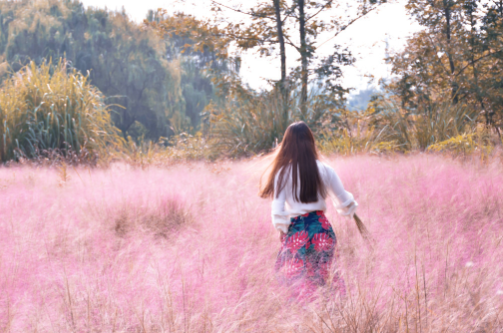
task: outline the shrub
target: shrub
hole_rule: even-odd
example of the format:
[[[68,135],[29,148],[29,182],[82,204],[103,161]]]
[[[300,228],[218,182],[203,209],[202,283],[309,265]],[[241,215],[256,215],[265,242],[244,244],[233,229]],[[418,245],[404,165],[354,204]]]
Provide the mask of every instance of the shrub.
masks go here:
[[[271,149],[280,141],[288,125],[295,121],[302,120],[306,122],[317,135],[328,128],[333,129],[337,121],[337,105],[323,95],[312,90],[307,102],[307,114],[304,118],[301,113],[299,92],[293,87],[288,87],[284,93],[275,87],[270,91],[265,91],[257,93],[249,90],[237,84],[231,85],[227,92],[229,97],[222,103],[218,104],[212,103],[205,109],[210,116],[209,121],[208,141],[214,155],[232,157],[248,156]]]
[[[206,160],[214,160],[218,157],[207,143],[201,132],[192,135],[187,133],[183,133],[173,136],[167,142],[163,138],[157,143],[142,139],[136,142],[129,137],[121,152],[123,160],[135,167],[139,167],[144,168],[151,165],[165,165],[183,161]]]
[[[291,111],[285,112],[283,106],[283,101],[281,96],[278,92],[274,91],[270,93],[265,93],[260,95],[249,92],[241,92],[238,96],[223,103],[223,105],[210,104],[207,109],[210,114],[210,137],[212,149],[216,151],[218,155],[224,155],[234,157],[248,155],[273,148],[274,142],[280,139],[284,132],[292,116]]]
[[[148,207],[137,205],[133,202],[129,202],[119,209],[114,219],[114,223],[113,228],[117,236],[122,237],[126,237],[129,233],[140,232],[150,233],[157,237],[167,238],[172,234],[193,221],[193,218],[182,202],[176,199],[170,198],[160,201],[157,207]]]
[[[484,159],[491,154],[495,145],[499,144],[500,139],[478,120],[478,115],[476,111],[463,104],[455,104],[447,100],[435,102],[421,106],[416,109],[408,109],[401,107],[393,97],[386,97],[380,96],[373,99],[365,111],[341,111],[339,123],[343,126],[335,131],[325,131],[319,138],[319,145],[322,152],[329,153],[352,154],[362,152],[372,153],[407,152],[417,150],[433,152],[448,152],[456,155],[463,154],[480,153]]]
[[[488,130],[483,125],[479,125],[474,131],[464,133],[446,140],[434,144],[429,146],[427,151],[442,152],[449,152],[458,155],[465,155],[473,153],[476,151],[480,152],[482,157],[486,157],[493,151],[493,147]]]
[[[208,147],[215,156],[227,156],[231,157],[246,156],[272,149],[281,139],[284,132],[289,124],[297,120],[305,120],[316,135],[320,149],[324,153],[332,153],[351,154],[361,152],[377,153],[402,152],[417,150],[427,150],[432,145],[455,140],[475,131],[477,124],[477,112],[465,105],[453,103],[449,100],[433,101],[413,109],[403,108],[393,97],[375,96],[365,111],[349,111],[339,107],[335,101],[318,94],[311,95],[308,101],[308,110],[307,119],[303,119],[300,112],[300,101],[296,90],[291,88],[284,95],[277,88],[267,92],[255,93],[238,85],[231,86],[228,92],[231,98],[220,104],[212,104],[206,109],[210,115],[208,137]],[[441,149],[453,146],[448,144]]]
[[[448,100],[444,100],[437,102],[432,102],[426,105],[421,106],[414,110],[411,110],[400,107],[397,102],[390,98],[377,98],[370,106],[367,111],[370,117],[370,124],[377,132],[381,133],[380,138],[381,141],[395,141],[401,149],[405,151],[415,149],[426,150],[430,145],[447,140],[465,133],[466,130],[471,130],[475,128],[477,124],[477,112],[462,104],[455,104]]]
[[[329,154],[330,153],[351,154],[361,152],[380,153],[387,152],[391,152],[403,149],[403,145],[398,138],[387,135],[385,129],[376,130],[376,125],[372,123],[372,113],[367,110],[362,112],[356,111],[351,111],[343,110],[340,114],[340,123],[343,127],[335,131],[324,131],[318,138],[318,145],[323,153]]]
[[[87,77],[74,70],[68,70],[65,62],[60,62],[57,66],[46,64],[36,67],[35,62],[31,63],[5,81],[0,90],[0,160],[4,162],[12,159],[27,158],[31,159],[49,156],[53,154],[60,155],[64,157],[77,156],[80,160],[95,161],[98,156],[106,157],[108,150],[112,147],[120,147],[123,143],[117,129],[113,125],[108,110],[104,103],[102,94],[88,82]]]

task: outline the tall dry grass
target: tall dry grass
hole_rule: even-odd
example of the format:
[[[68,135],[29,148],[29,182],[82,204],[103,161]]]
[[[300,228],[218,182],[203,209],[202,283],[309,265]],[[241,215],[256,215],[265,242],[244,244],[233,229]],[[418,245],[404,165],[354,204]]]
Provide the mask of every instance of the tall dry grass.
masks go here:
[[[327,213],[338,239],[337,266],[346,283],[346,298],[324,293],[319,300],[309,303],[290,301],[288,292],[278,285],[272,271],[280,241],[270,222],[270,202],[258,198],[258,180],[264,166],[261,160],[235,162],[178,164],[167,168],[132,169],[127,165],[115,164],[106,170],[67,167],[63,169],[0,168],[0,331],[9,332],[500,332],[503,327],[503,231],[503,180],[501,162],[495,160],[483,165],[467,160],[463,163],[434,155],[415,155],[407,157],[380,158],[365,156],[327,160],[360,203],[358,213],[376,241],[372,250],[366,246],[352,221],[339,217],[331,206]]]
[[[10,78],[4,81],[0,89],[0,161],[17,160],[21,158],[33,159],[44,158],[56,158],[60,156],[83,162],[93,161],[100,157],[106,160],[110,150],[115,151],[123,145],[118,130],[112,123],[109,112],[103,101],[103,95],[88,82],[88,78],[75,70],[68,70],[64,61],[56,66],[45,63],[38,67],[32,62]]]
[[[301,112],[301,100],[299,91],[292,86],[287,88],[282,93],[278,88],[258,93],[249,91],[240,86],[233,87],[223,103],[210,104],[205,110],[209,115],[209,123],[207,127],[207,136],[209,147],[215,156],[234,157],[250,156],[269,151],[280,142],[287,127],[295,121],[304,120],[316,133],[334,128],[337,108],[333,105],[335,101],[330,101],[322,95],[312,91],[308,97],[307,106],[307,113],[304,117]]]
[[[370,103],[366,111],[358,112],[342,111],[340,118],[342,125],[340,131],[326,132],[319,138],[321,150],[327,153],[334,152],[345,154],[364,153],[378,153],[399,152],[406,153],[416,151],[440,151],[460,155],[468,155],[475,153],[486,156],[490,155],[494,147],[503,144],[498,136],[485,126],[474,109],[462,104],[455,104],[448,100],[439,101],[420,106],[415,109],[406,109],[400,106],[398,101],[391,97],[387,98],[381,97]]]

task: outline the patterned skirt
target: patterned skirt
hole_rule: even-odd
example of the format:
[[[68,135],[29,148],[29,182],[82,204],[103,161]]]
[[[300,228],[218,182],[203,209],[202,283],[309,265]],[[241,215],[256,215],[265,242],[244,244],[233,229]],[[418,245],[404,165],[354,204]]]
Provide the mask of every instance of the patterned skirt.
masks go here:
[[[322,211],[316,211],[293,218],[291,218],[291,224],[286,235],[282,239],[282,244],[276,262],[275,269],[278,277],[281,283],[291,287],[295,297],[308,298],[320,287],[329,287],[324,293],[325,297],[337,294],[345,296],[345,287],[344,282],[337,272],[334,272],[334,255],[336,244],[336,239],[335,234],[330,223]]]

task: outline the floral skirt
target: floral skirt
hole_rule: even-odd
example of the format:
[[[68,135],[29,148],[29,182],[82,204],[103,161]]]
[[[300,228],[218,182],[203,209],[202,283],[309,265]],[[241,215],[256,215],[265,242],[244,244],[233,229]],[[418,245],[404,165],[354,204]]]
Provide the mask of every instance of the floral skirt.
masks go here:
[[[282,244],[277,259],[275,267],[278,277],[282,283],[293,288],[296,296],[312,296],[318,287],[329,287],[327,293],[338,293],[345,296],[345,287],[344,282],[337,272],[333,270],[336,241],[335,234],[330,223],[322,211],[315,211],[291,219],[291,224],[286,235],[282,239]]]

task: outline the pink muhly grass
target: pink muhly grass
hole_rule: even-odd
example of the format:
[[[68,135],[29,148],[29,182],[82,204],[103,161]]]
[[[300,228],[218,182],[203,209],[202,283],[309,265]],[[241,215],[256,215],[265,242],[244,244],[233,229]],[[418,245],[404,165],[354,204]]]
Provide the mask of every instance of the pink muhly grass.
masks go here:
[[[337,270],[344,279],[347,291],[343,298],[326,295],[310,303],[290,301],[288,292],[278,286],[273,269],[279,245],[278,235],[270,223],[270,202],[258,197],[258,182],[263,164],[255,161],[213,164],[197,163],[142,170],[116,165],[106,170],[68,169],[69,178],[62,182],[56,169],[0,168],[0,332],[68,332],[95,331],[118,332],[405,332],[470,331],[499,332],[503,326],[503,249],[503,168],[496,163],[482,166],[476,163],[455,161],[437,156],[419,155],[389,159],[366,156],[328,160],[360,204],[358,212],[375,242],[371,249],[358,233],[354,221],[339,217],[331,205],[326,214],[334,228],[338,243]]]

